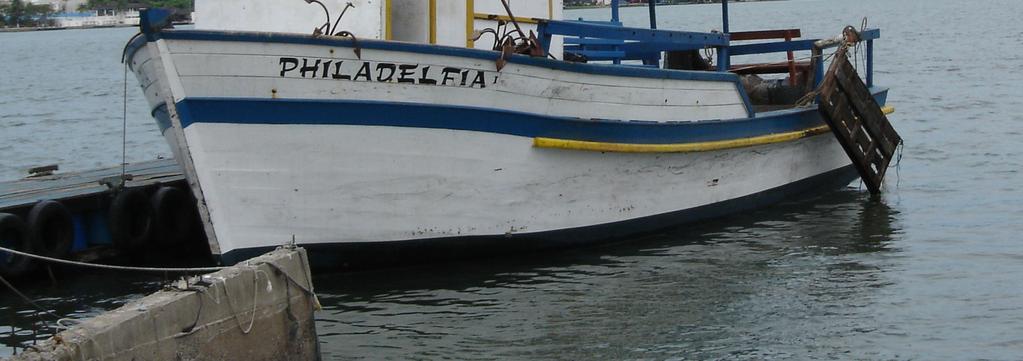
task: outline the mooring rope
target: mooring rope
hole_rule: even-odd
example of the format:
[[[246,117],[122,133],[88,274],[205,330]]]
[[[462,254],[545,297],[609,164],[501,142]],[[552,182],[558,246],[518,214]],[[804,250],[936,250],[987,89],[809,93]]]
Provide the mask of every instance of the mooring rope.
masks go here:
[[[214,272],[226,269],[228,267],[205,267],[183,268],[136,267],[86,263],[49,257],[28,253],[4,247],[0,247],[0,251],[9,253],[38,260],[67,265],[90,268],[109,270],[131,271],[142,272],[177,273],[207,273]]]
[[[124,64],[123,98],[122,127],[122,153],[121,172],[120,185],[123,185],[125,181],[127,163],[126,159],[127,137],[127,107],[128,109],[127,101],[128,75],[129,67],[127,61]]]

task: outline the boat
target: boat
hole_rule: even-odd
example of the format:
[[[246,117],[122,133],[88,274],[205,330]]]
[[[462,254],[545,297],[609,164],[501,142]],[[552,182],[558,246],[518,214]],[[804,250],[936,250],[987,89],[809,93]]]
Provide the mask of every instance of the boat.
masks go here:
[[[859,173],[817,108],[812,94],[823,80],[827,47],[867,45],[866,86],[877,104],[885,105],[888,89],[873,85],[873,41],[881,37],[878,29],[854,29],[857,39],[841,38],[830,45],[817,39],[798,40],[799,30],[729,32],[727,0],[723,2],[723,32],[697,32],[657,29],[655,6],[650,7],[651,28],[622,27],[614,0],[610,21],[561,20],[561,0],[514,2],[499,0],[400,0],[256,2],[237,0],[197,1],[196,30],[169,29],[167,12],[155,8],[142,13],[141,33],[126,46],[125,57],[192,188],[212,253],[228,265],[291,242],[307,248],[316,266],[357,267],[551,249],[616,241],[679,225],[755,209],[803,195],[848,186]],[[733,56],[786,53],[789,58],[776,64],[732,65]],[[750,75],[767,85],[765,100],[751,100]],[[782,79],[765,80],[756,73],[782,73]],[[708,49],[716,52],[713,66],[700,53]],[[809,53],[808,62],[793,58],[793,53]]]

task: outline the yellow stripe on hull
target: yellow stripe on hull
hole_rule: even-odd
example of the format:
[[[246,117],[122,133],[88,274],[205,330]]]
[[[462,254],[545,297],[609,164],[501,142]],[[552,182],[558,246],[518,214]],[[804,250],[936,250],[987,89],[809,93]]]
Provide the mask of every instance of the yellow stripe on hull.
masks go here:
[[[597,142],[559,139],[538,137],[534,139],[534,147],[541,148],[590,151],[628,153],[675,153],[704,152],[733,149],[778,143],[792,141],[829,132],[830,128],[825,125],[799,131],[766,135],[754,137],[718,141],[674,144],[637,144]]]

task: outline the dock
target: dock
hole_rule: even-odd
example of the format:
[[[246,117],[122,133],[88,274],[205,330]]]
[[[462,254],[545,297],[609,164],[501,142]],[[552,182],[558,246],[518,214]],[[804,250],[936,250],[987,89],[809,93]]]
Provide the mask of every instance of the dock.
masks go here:
[[[153,253],[172,253],[198,245],[205,245],[203,232],[196,211],[196,204],[178,164],[172,159],[161,159],[126,165],[125,169],[114,167],[78,172],[56,173],[56,166],[40,167],[28,178],[0,183],[0,246],[56,258],[92,262],[141,251]],[[15,277],[30,276],[41,271],[30,258],[13,257],[0,264],[0,276]]]
[[[161,291],[84,321],[13,357],[13,361],[52,360],[320,360],[314,314],[320,307],[315,295],[306,252],[300,248],[281,248],[267,254],[211,274],[176,281]]]
[[[121,177],[121,167],[111,167],[100,169],[62,174],[56,174],[5,182],[0,182],[0,213],[31,206],[40,201],[47,200],[77,200],[110,193],[113,189],[104,182]],[[176,184],[185,181],[180,166],[172,159],[162,159],[130,164],[125,168],[125,173],[133,178],[124,185],[131,187],[151,186],[158,184]]]

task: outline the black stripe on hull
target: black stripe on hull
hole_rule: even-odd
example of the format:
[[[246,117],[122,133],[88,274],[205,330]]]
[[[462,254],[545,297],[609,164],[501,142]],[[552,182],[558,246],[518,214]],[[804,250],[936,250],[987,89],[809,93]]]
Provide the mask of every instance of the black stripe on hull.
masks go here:
[[[378,242],[301,244],[308,252],[312,267],[322,269],[363,269],[399,266],[519,253],[542,250],[561,249],[621,241],[685,224],[739,213],[765,207],[790,198],[813,195],[847,186],[858,176],[855,168],[850,165],[845,167],[786,185],[743,197],[695,208],[618,222],[562,230],[494,236],[464,236],[401,241],[386,241]],[[220,260],[225,264],[233,264],[260,255],[276,247],[263,247],[233,250],[221,256]]]

